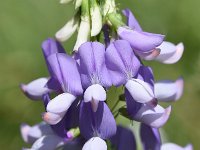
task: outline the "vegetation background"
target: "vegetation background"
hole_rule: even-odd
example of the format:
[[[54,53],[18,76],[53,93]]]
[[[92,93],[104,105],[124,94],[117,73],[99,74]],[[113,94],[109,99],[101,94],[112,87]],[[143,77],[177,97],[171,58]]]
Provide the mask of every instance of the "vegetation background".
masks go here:
[[[33,102],[27,99],[22,93],[19,88],[19,84],[22,82],[26,83],[36,78],[48,75],[40,46],[42,41],[48,37],[53,37],[56,31],[62,27],[75,11],[72,5],[60,5],[58,0],[0,0],[0,89],[0,149],[13,150],[20,149],[25,145],[20,136],[19,127],[22,122],[26,122],[30,124],[35,124],[41,120],[41,113],[43,109],[41,102]],[[195,149],[200,149],[199,138],[200,140],[200,98],[200,82],[199,78],[200,70],[200,28],[200,8],[200,0],[117,0],[120,4],[119,7],[124,8],[128,7],[133,11],[143,28],[147,31],[166,34],[166,40],[176,43],[182,41],[185,45],[185,51],[181,61],[174,65],[163,65],[156,62],[149,63],[153,68],[157,80],[162,79],[175,79],[182,75],[185,80],[185,89],[184,94],[181,100],[173,104],[173,110],[170,118],[164,129],[170,141],[184,146],[188,143],[192,143]],[[71,40],[64,43],[65,48],[69,51],[71,50],[75,41],[75,35]]]

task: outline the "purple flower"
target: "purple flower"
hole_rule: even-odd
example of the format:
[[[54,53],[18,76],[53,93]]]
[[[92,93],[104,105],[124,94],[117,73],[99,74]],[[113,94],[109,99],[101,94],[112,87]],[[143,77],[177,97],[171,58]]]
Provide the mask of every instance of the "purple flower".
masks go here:
[[[124,40],[118,40],[110,44],[106,51],[106,63],[109,69],[110,73],[112,77],[112,82],[114,86],[116,86],[125,85],[125,86],[130,93],[133,98],[138,102],[142,103],[146,103],[153,100],[154,98],[153,92],[148,84],[142,80],[133,78],[138,74],[138,72],[140,67],[140,63],[136,56],[134,54],[128,42]]]
[[[182,56],[184,51],[184,47],[183,43],[180,43],[176,45],[172,43],[165,41],[159,46],[157,47],[161,50],[160,54],[154,59],[162,63],[167,64],[172,64],[178,62]]]
[[[79,120],[81,134],[87,139],[91,139],[85,144],[84,149],[86,149],[90,144],[93,148],[94,145],[98,146],[99,143],[104,143],[102,148],[106,150],[105,143],[100,139],[107,139],[112,136],[116,133],[116,125],[115,120],[110,110],[104,101],[106,100],[106,92],[104,88],[109,88],[112,84],[110,76],[107,68],[105,62],[105,48],[103,44],[96,42],[86,42],[80,46],[79,50],[80,62],[80,71],[82,84],[85,89],[83,102],[81,102],[80,113],[80,122]],[[90,138],[95,139],[94,141]],[[93,138],[95,137],[100,137],[98,138]]]
[[[147,125],[143,124],[141,124],[140,129],[140,135],[143,147],[144,150],[151,150],[149,149],[156,150],[160,150],[161,146],[161,140],[159,130],[157,128],[153,128]]]
[[[123,126],[119,126],[117,127],[117,131],[116,135],[115,135],[110,139],[112,144],[116,147],[116,150],[136,150],[136,143],[135,138],[133,133],[130,129],[122,127]]]
[[[28,97],[33,100],[43,99],[42,98],[42,96],[47,93],[52,92],[52,89],[54,89],[58,90],[57,85],[57,83],[55,83],[53,84],[54,88],[51,88],[51,86],[47,87],[46,85],[47,85],[49,81],[52,81],[51,79],[49,80],[49,78],[40,78],[33,81],[26,85],[25,84],[21,84],[20,87],[27,97]],[[65,53],[65,51],[63,47],[62,47],[60,43],[51,38],[49,38],[43,42],[42,45],[42,49],[47,65],[50,75],[50,76],[52,75],[52,71],[47,60],[48,56],[49,56],[56,53]]]
[[[124,14],[127,18],[127,25],[130,27],[123,26],[125,27],[119,27],[117,31],[118,34],[120,38],[129,42],[135,53],[136,53],[140,56],[143,56],[149,58],[147,59],[151,59],[159,54],[159,50],[156,47],[160,45],[163,41],[164,39],[164,35],[145,32],[144,32],[135,18],[129,9],[127,9],[123,11]]]
[[[171,106],[165,109],[159,105],[157,105],[157,99],[155,98],[154,91],[154,81],[152,71],[149,67],[141,66],[138,74],[137,81],[138,82],[141,84],[141,88],[140,92],[139,89],[135,89],[135,92],[140,94],[143,96],[148,95],[148,94],[152,96],[152,100],[147,103],[140,103],[135,100],[134,92],[133,91],[132,93],[132,89],[128,89],[133,87],[131,86],[126,86],[125,91],[125,96],[127,105],[127,109],[130,116],[135,120],[146,124],[152,127],[158,128],[164,125],[168,119],[171,111]],[[149,94],[149,91],[151,91],[151,94]],[[143,87],[143,91],[142,89]]]
[[[56,124],[62,119],[69,108],[75,100],[77,96],[81,95],[83,92],[81,81],[76,61],[74,59],[67,55],[62,53],[57,53],[49,56],[47,60],[50,68],[52,72],[52,79],[58,83],[63,92],[50,101],[47,106],[47,112],[43,114],[43,119],[50,124]]]
[[[80,65],[80,71],[82,84],[85,89],[86,89],[84,93],[84,102],[91,102],[93,111],[95,112],[97,110],[98,104],[101,101],[105,101],[106,99],[106,92],[103,87],[108,88],[112,85],[112,84],[109,73],[106,67],[105,62],[105,48],[103,44],[96,42],[87,42],[83,44],[82,44],[80,48],[79,47]]]
[[[20,87],[24,94],[29,98],[33,100],[41,100],[42,96],[47,93],[51,92],[52,90],[48,88],[45,86],[47,83],[49,79],[44,77],[43,78],[39,78],[30,82],[31,83],[25,84],[21,84]]]
[[[148,52],[143,52],[133,48],[138,55],[142,58],[146,60],[152,60],[154,59],[160,62],[167,64],[172,64],[177,62],[181,57],[183,53],[184,49],[184,47],[182,43],[177,44],[179,45],[173,45],[175,44],[165,41],[163,42],[162,42],[158,45],[153,48],[152,51]],[[141,27],[136,19],[132,13],[129,9],[126,9],[122,11],[127,18],[127,24],[133,31],[143,33],[149,36],[152,36],[153,34],[144,32],[143,31]],[[162,37],[159,35],[156,36],[160,37],[158,36]],[[127,35],[126,39],[128,37]],[[157,35],[155,34],[153,35]],[[153,44],[153,41],[152,42]]]
[[[184,82],[182,78],[181,77],[179,78],[178,79],[174,81],[170,80],[163,80],[156,82],[154,86],[155,96],[159,101],[167,102],[170,101],[175,101],[179,100],[183,93],[184,86]]]

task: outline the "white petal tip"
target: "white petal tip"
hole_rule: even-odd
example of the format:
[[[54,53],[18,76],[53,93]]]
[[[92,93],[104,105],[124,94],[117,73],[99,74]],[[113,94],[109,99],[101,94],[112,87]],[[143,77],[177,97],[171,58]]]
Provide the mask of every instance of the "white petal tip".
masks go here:
[[[20,129],[21,135],[24,141],[28,143],[28,135],[31,128],[32,127],[27,124],[24,123],[20,125]]]
[[[69,108],[75,100],[76,98],[75,96],[69,93],[64,93],[60,94],[50,101],[47,106],[47,111],[55,114],[65,113]]]
[[[153,100],[151,99],[154,99],[154,95],[152,90],[148,84],[148,83],[145,82],[139,79],[131,79],[133,80],[129,80],[125,85],[125,86],[130,93],[134,100],[140,103],[147,103]]]
[[[37,100],[41,99],[43,95],[49,92],[51,92],[51,90],[45,87],[46,83],[48,82],[48,78],[40,78],[35,80],[34,80],[31,82],[27,84],[20,84],[20,87],[24,94],[28,97],[33,100]]]
[[[168,60],[163,61],[163,63],[169,64],[173,64],[177,62],[181,59],[182,56],[184,51],[184,47],[183,43],[179,43],[176,47],[176,51],[172,56],[167,59]]]
[[[183,93],[184,87],[184,81],[182,77],[181,77],[175,81],[175,83],[177,87],[177,93],[176,94],[175,101],[179,100]]]
[[[61,121],[64,115],[55,114],[48,112],[44,112],[46,113],[42,113],[42,119],[47,123],[51,125],[54,125]]]
[[[151,126],[155,128],[159,128],[163,126],[167,121],[168,120],[171,113],[171,106],[170,106],[166,108],[161,117],[156,120],[150,124]]]
[[[84,145],[82,149],[83,150],[107,150],[107,146],[105,141],[102,139],[98,137],[94,137],[90,139],[84,144]]]
[[[86,90],[84,94],[84,102],[89,102],[93,100],[101,101],[105,101],[106,99],[106,92],[102,86],[98,84],[94,84],[94,85],[89,86]]]

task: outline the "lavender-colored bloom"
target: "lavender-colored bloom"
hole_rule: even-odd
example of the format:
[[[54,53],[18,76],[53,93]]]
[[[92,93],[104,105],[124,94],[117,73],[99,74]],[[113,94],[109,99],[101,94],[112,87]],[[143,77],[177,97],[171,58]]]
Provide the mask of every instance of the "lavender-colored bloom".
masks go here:
[[[159,130],[157,128],[153,128],[147,125],[143,124],[141,124],[140,129],[140,135],[143,147],[144,150],[160,150],[161,146],[161,140]]]
[[[184,51],[184,47],[183,43],[180,43],[176,45],[172,43],[165,41],[158,47],[161,51],[160,55],[159,55],[154,59],[162,63],[168,64],[172,64],[178,62],[182,56]]]
[[[140,63],[136,56],[134,54],[128,42],[124,40],[117,40],[110,44],[106,50],[106,64],[109,70],[110,75],[111,73],[112,84],[115,86],[119,86],[127,83],[127,81],[132,79],[137,73],[140,66]]]
[[[56,83],[56,81],[51,78],[50,79],[46,78],[40,78],[33,81],[26,85],[25,84],[21,84],[20,87],[27,97],[28,97],[33,100],[43,99],[42,98],[42,96],[47,93],[52,91],[53,90],[59,90],[58,83]],[[49,56],[56,53],[65,53],[65,51],[61,44],[53,39],[51,38],[49,38],[43,42],[42,45],[42,49],[46,63],[47,63],[48,71],[49,69],[50,76],[52,75],[52,71],[49,64],[47,60],[48,56]],[[51,86],[46,86],[47,84]],[[53,87],[55,88],[50,88]]]
[[[128,42],[124,40],[118,40],[110,44],[106,51],[106,63],[112,77],[112,81],[113,85],[117,86],[124,85],[130,93],[133,98],[138,102],[142,103],[146,103],[151,101],[154,99],[154,95],[152,90],[148,84],[142,80],[133,78],[137,75],[140,67],[140,62],[134,54]]]
[[[171,106],[165,109],[159,105],[155,106],[152,106],[148,104],[144,104],[136,102],[132,97],[128,91],[128,90],[125,89],[125,93],[127,106],[127,110],[132,119],[143,123],[155,128],[158,128],[164,125],[167,121],[169,117],[171,110]]]
[[[138,55],[143,55],[147,57],[147,52],[148,54],[148,55],[152,55],[152,57],[159,54],[159,51],[156,50],[156,47],[160,45],[163,41],[164,40],[164,36],[160,34],[156,34],[145,32],[142,29],[137,21],[134,16],[129,9],[127,9],[123,11],[124,15],[127,16],[127,22],[129,27],[119,27],[117,31],[120,38],[128,41],[131,45],[131,46]],[[153,51],[157,51],[156,53]],[[153,53],[154,55],[151,54]]]
[[[181,57],[183,53],[184,49],[184,47],[182,43],[177,44],[179,45],[173,45],[175,44],[165,41],[161,43],[159,45],[153,49],[153,51],[147,53],[143,53],[139,51],[135,51],[140,57],[146,60],[152,60],[154,59],[160,62],[167,64],[172,64],[177,62]],[[136,19],[132,13],[129,9],[126,9],[122,11],[127,18],[127,24],[130,28],[139,32],[143,32],[142,28],[141,27]],[[148,32],[147,34],[149,34]]]
[[[154,93],[154,81],[152,72],[150,68],[148,67],[141,66],[139,72],[137,81],[140,81],[141,84],[145,85],[144,88],[143,93],[139,93],[138,95],[141,94],[142,96],[147,95],[150,90],[152,94],[152,100],[147,103],[143,103],[143,104],[136,101],[135,98],[137,96],[133,96],[134,92],[133,94],[129,93],[133,91],[132,90],[128,90],[126,85],[125,94],[127,106],[127,109],[130,116],[135,120],[146,124],[153,127],[158,128],[164,125],[168,119],[171,111],[171,107],[169,105],[169,107],[165,109],[159,105],[157,105],[157,102]],[[148,87],[148,90],[146,90],[147,88],[145,87]],[[135,91],[137,92],[137,88]]]
[[[83,44],[82,44],[79,49],[80,65],[80,71],[82,84],[83,86],[86,90],[84,94],[84,102],[91,102],[93,111],[95,112],[96,111],[98,107],[98,103],[101,101],[105,101],[106,99],[106,92],[103,87],[108,88],[112,85],[112,84],[109,73],[106,67],[105,62],[105,47],[103,44],[96,42],[87,42]]]
[[[160,101],[166,102],[171,101],[175,101],[179,100],[183,93],[184,86],[184,82],[182,78],[181,77],[179,78],[178,79],[174,81],[168,80],[163,80],[156,82],[154,88],[155,86],[155,97]]]
[[[47,93],[51,92],[52,90],[46,87],[45,85],[47,84],[48,80],[48,78],[42,77],[44,78],[39,78],[30,82],[31,83],[25,84],[21,84],[20,87],[24,94],[29,98],[33,100],[41,100],[42,96]]]
[[[115,120],[110,110],[104,101],[106,100],[106,92],[103,87],[108,88],[112,85],[111,79],[105,63],[105,48],[103,44],[96,42],[86,42],[80,46],[79,50],[80,64],[80,69],[82,85],[86,89],[84,93],[84,99],[81,103],[80,114],[80,122],[79,120],[81,134],[87,139],[91,139],[84,145],[83,149],[89,149],[89,147],[95,145],[98,147],[99,144],[104,143],[102,149],[106,149],[106,144],[100,139],[107,139],[112,136],[116,133],[116,125]],[[97,140],[94,141],[92,140],[93,138]],[[94,137],[98,137],[97,139]]]
[[[51,38],[46,39],[44,42],[43,42],[41,47],[42,47],[43,54],[46,61],[47,61],[48,56],[49,56],[56,53],[65,53],[65,51],[61,44],[57,41]]]
[[[23,140],[27,143],[31,143],[31,144],[35,142],[38,139],[44,135],[53,134],[53,131],[49,125],[44,122],[42,122],[33,126],[29,126],[29,125],[24,123],[22,124],[21,125],[20,129]]]
[[[48,112],[43,115],[43,119],[47,122],[51,124],[55,124],[59,122],[64,116],[67,111],[76,98],[76,96],[81,95],[83,91],[82,87],[79,73],[77,68],[77,64],[75,60],[69,56],[65,54],[60,53],[56,53],[49,56],[47,60],[48,60],[49,67],[51,68],[52,72],[52,78],[57,81],[57,82],[61,88],[64,93],[61,94],[57,96],[47,104],[47,111]]]
[[[116,135],[115,135],[110,139],[112,144],[116,147],[116,150],[136,150],[136,143],[135,138],[133,133],[130,129],[122,127],[123,126],[119,126],[117,127],[117,131]]]
[[[110,87],[112,83],[111,82],[110,76],[106,67],[105,62],[105,46],[102,44],[98,42],[87,42],[83,44],[82,44],[80,48],[79,47],[80,65],[80,70],[83,87],[86,88],[93,84],[99,84],[106,88]]]

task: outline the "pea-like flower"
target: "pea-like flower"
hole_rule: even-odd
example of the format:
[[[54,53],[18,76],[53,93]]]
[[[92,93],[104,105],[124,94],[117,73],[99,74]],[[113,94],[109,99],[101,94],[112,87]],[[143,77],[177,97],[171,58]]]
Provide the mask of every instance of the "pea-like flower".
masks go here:
[[[136,54],[137,54],[142,58],[146,60],[156,60],[162,63],[168,64],[172,64],[175,63],[180,60],[181,57],[183,53],[184,49],[183,43],[178,43],[180,44],[176,45],[170,42],[164,41],[158,45],[153,49],[151,50],[153,51],[143,53],[143,52],[135,50]],[[135,30],[139,32],[143,32],[143,31],[140,25],[133,14],[129,9],[125,9],[124,11],[123,9],[123,13],[127,18],[127,25],[133,30]],[[148,35],[152,35],[150,34],[148,33]]]
[[[106,92],[104,88],[108,88],[112,85],[111,78],[105,63],[105,47],[103,44],[96,42],[86,42],[80,46],[79,50],[80,62],[80,70],[82,85],[85,90],[83,98],[80,108],[80,114],[79,118],[80,128],[81,133],[85,138],[89,140],[84,146],[83,149],[87,149],[89,150],[93,147],[96,146],[103,149],[106,149],[106,143],[101,139],[107,139],[112,136],[116,133],[116,125],[115,120],[110,110],[104,101],[106,100]]]

